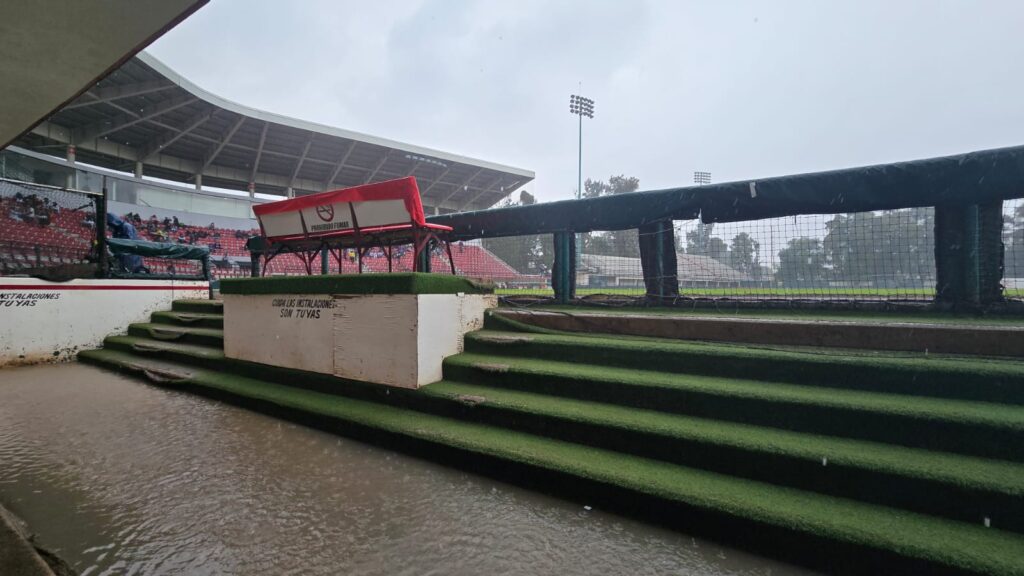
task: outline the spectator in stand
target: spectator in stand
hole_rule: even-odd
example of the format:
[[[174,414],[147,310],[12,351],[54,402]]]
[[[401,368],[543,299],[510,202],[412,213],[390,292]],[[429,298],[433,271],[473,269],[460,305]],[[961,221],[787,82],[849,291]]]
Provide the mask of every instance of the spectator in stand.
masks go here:
[[[106,216],[108,229],[110,230],[114,238],[138,240],[138,235],[134,226],[130,223],[120,219],[111,213],[107,213]],[[135,255],[122,254],[117,256],[117,260],[124,271],[131,273],[143,273],[148,274],[149,270],[144,266],[141,256]]]

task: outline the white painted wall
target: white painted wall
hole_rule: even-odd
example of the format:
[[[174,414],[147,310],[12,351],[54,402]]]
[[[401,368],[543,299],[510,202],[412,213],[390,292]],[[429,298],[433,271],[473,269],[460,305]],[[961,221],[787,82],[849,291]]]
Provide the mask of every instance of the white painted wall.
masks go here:
[[[497,297],[492,295],[450,294],[406,295],[309,295],[280,294],[254,296],[224,295],[225,352],[227,357],[333,375],[349,379],[408,388],[414,388],[441,380],[443,358],[462,351],[464,333],[481,328],[485,311],[497,305]]]
[[[0,277],[0,366],[69,360],[80,350],[100,347],[105,336],[125,331],[130,323],[147,321],[153,311],[170,309],[172,300],[187,298],[207,298],[208,283],[200,281],[146,280],[77,280],[59,283],[30,278]]]

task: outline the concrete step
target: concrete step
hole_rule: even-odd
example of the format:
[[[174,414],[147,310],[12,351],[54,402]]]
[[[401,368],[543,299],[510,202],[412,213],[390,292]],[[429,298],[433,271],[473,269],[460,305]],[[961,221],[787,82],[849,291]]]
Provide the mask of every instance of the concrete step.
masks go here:
[[[158,323],[134,323],[129,325],[128,335],[140,336],[157,340],[170,341],[223,347],[223,330],[211,328],[204,328]]]
[[[178,312],[206,313],[215,314],[223,314],[223,300],[193,299],[182,299],[175,300],[172,304],[172,310]]]
[[[731,379],[588,364],[581,360],[557,361],[508,356],[494,356],[467,352],[444,360],[444,376],[448,380],[570,398],[818,434],[852,438],[989,458],[1024,461],[1024,410],[1023,406],[825,388],[747,379]]]
[[[498,356],[522,357],[626,368],[638,367],[661,372],[794,383],[830,388],[1024,405],[1024,361],[968,358],[905,353],[856,352],[766,347],[620,336],[517,332],[488,329],[465,335],[465,348],[467,352]]]
[[[1024,324],[966,324],[962,323],[792,319],[774,318],[737,318],[709,315],[646,314],[641,310],[630,313],[608,313],[597,310],[551,311],[503,308],[492,312],[500,317],[543,328],[571,332],[596,333],[676,339],[791,346],[804,346],[923,352],[968,355],[1024,357]]]
[[[218,314],[191,312],[159,311],[151,314],[151,322],[159,324],[169,324],[183,326],[202,327],[206,328],[223,329],[223,314]]]
[[[383,402],[424,412],[486,424],[777,484],[971,522],[987,517],[1002,529],[1024,532],[1024,465],[843,438],[809,434],[560,397],[456,382],[442,381],[418,390],[388,389],[317,374],[288,371],[278,375],[279,383],[364,400]],[[105,349],[129,352],[137,356],[235,373],[243,369],[265,378],[274,374],[248,363],[226,359],[216,348],[116,335],[105,340]]]
[[[885,573],[1024,574],[1024,537],[995,527],[985,528],[981,522],[965,523],[760,482],[517,431],[419,412],[386,404],[341,397],[112,350],[81,352],[82,360],[145,377],[156,384],[199,393],[309,425],[466,468],[507,481],[543,489],[610,510],[633,514],[705,536],[829,572]]]

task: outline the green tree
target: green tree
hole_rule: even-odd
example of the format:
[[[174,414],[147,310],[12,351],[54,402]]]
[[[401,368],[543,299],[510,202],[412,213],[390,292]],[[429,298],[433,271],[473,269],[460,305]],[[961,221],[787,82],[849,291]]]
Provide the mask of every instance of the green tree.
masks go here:
[[[736,270],[745,274],[751,278],[758,279],[760,275],[759,250],[759,243],[752,238],[747,232],[742,232],[734,236],[731,243],[729,258],[729,265]]]
[[[778,253],[779,265],[776,275],[777,280],[787,287],[796,287],[812,285],[824,281],[826,274],[826,255],[821,240],[808,237],[802,237],[789,240],[787,246]]]
[[[527,235],[508,237],[483,239],[482,246],[507,263],[522,274],[541,274],[550,270],[553,259],[553,248],[550,235]],[[536,204],[536,198],[528,192],[522,191],[518,202],[508,199],[498,207],[503,207]]]
[[[1016,208],[1008,223],[1003,227],[1009,231],[1009,237],[1006,241],[1005,272],[1004,276],[1008,278],[1024,278],[1024,203],[1020,203]]]
[[[711,237],[708,241],[706,255],[724,264],[728,264],[729,258],[729,247],[724,240],[718,237]]]
[[[592,254],[632,257],[639,258],[639,242],[637,229],[588,233],[582,235],[582,252]],[[583,198],[592,198],[636,192],[639,187],[639,178],[621,175],[609,177],[607,182],[588,179],[584,182]]]
[[[919,286],[934,280],[934,212],[926,207],[902,210],[835,215],[827,224],[823,246],[837,280],[882,287]]]

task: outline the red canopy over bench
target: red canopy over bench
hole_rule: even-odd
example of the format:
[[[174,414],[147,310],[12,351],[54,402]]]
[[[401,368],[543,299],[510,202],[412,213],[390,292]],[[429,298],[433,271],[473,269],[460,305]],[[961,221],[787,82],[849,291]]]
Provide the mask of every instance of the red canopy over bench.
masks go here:
[[[276,256],[282,253],[294,253],[302,259],[308,273],[312,275],[313,261],[323,250],[336,257],[340,270],[342,263],[342,250],[356,249],[360,274],[363,270],[362,259],[371,248],[380,247],[388,261],[388,270],[392,271],[393,246],[412,244],[417,268],[421,267],[423,252],[436,242],[445,246],[453,275],[455,268],[448,237],[452,227],[426,223],[416,179],[409,177],[325,192],[252,206],[269,250],[264,256],[263,269]]]

